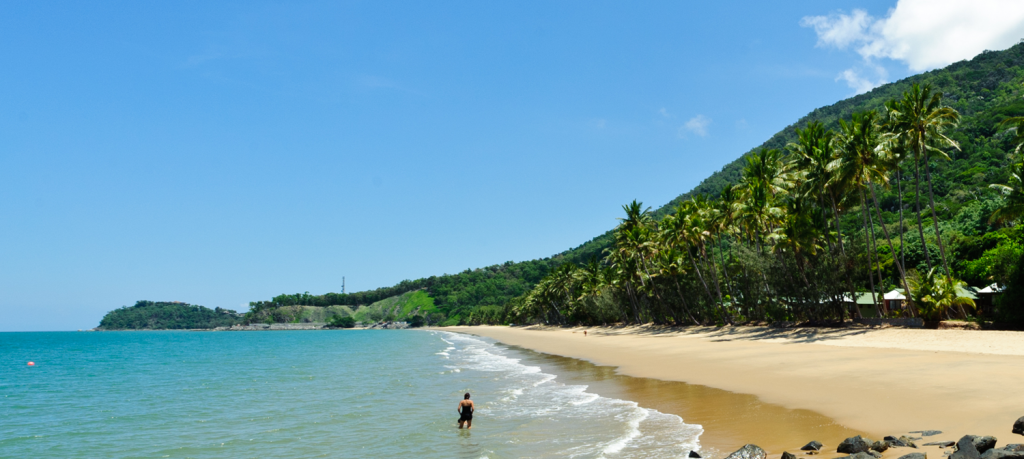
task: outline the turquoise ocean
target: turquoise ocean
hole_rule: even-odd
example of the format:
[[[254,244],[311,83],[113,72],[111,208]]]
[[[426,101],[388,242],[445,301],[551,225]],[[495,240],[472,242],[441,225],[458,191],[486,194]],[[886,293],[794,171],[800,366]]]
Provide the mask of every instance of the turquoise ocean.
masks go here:
[[[558,376],[543,369],[536,354],[498,344],[488,339],[440,331],[420,330],[342,330],[334,331],[222,332],[68,332],[0,333],[0,458],[307,458],[318,457],[359,458],[516,458],[520,457],[621,458],[676,458],[698,449],[701,426],[686,424],[681,418],[589,392],[587,385],[561,383]],[[477,405],[472,431],[456,429],[456,405],[468,390]]]

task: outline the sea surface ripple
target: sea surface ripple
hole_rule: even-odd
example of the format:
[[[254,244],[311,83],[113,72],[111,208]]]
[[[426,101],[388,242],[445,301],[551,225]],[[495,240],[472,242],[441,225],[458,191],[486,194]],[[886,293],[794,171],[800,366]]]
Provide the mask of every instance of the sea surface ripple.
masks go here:
[[[530,363],[526,353],[466,335],[434,331],[344,330],[336,331],[221,332],[0,333],[0,458],[123,458],[146,457],[197,458],[401,457],[444,458],[578,457],[585,458],[683,457],[698,446],[701,427],[633,403],[588,393],[585,385],[567,385]],[[468,390],[478,406],[472,431],[456,430],[456,404]]]

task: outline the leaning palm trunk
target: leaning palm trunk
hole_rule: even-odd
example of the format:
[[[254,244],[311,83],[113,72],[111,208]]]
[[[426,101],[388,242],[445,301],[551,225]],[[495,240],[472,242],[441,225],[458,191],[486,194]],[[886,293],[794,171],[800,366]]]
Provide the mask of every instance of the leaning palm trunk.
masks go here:
[[[720,308],[724,308],[724,299],[721,292],[720,283],[717,272],[717,265],[714,259],[714,252],[712,248],[710,257],[707,254],[707,245],[701,242],[700,247],[701,255],[704,260],[705,267],[711,272],[711,281],[715,284]],[[707,260],[710,258],[711,266],[709,268]],[[726,320],[724,316],[722,320]]]
[[[688,317],[692,320],[695,325],[700,325],[700,323],[695,319],[690,310],[683,294],[681,287],[677,278],[673,278],[676,286],[677,292],[679,295],[685,312]]]
[[[881,312],[878,305],[872,269],[873,260],[874,260],[871,248],[870,234],[868,230],[868,214],[866,210],[866,206],[862,203],[862,213],[864,230],[866,242],[866,250],[868,258],[868,277],[871,290],[872,300],[878,314],[881,318]],[[861,190],[862,201],[863,203],[863,190]]]
[[[940,250],[940,254],[945,272],[947,276],[951,276],[951,272],[949,269],[941,236],[939,228],[937,215],[935,209],[930,170],[930,166],[928,160],[927,152],[925,152],[925,165],[929,196],[929,202],[937,243]]]
[[[919,234],[922,246],[922,250],[925,256],[927,268],[930,272],[932,268],[929,252],[923,231],[923,224],[921,218],[920,193],[919,179],[920,173],[919,161],[915,156],[915,190],[916,212]]]
[[[900,166],[897,165],[896,174],[896,183],[898,192],[899,208],[899,233],[901,246],[900,249],[900,256],[901,262],[905,268],[906,267],[905,256],[905,251],[904,234],[905,230],[903,212],[903,198],[901,184],[901,171]]]
[[[870,210],[867,210],[870,233],[872,243],[871,248],[872,258],[878,278],[878,284],[879,292],[883,294],[883,306],[884,304],[884,283],[881,268],[881,261],[878,255],[877,244],[877,237],[874,230],[874,226],[873,217]],[[866,207],[870,205],[867,201],[862,188],[860,191],[863,202]],[[884,307],[878,311],[881,313],[884,309]]]
[[[692,255],[690,255],[687,249],[687,254],[691,262],[694,267],[699,279],[703,285],[707,295],[710,303],[714,303],[714,298],[707,283],[706,283],[704,278],[696,261]]]
[[[638,303],[636,297],[631,281],[625,282],[626,291],[630,301],[633,311],[634,321],[640,324]]]
[[[869,182],[869,188],[877,215],[884,234],[890,247],[894,261],[898,269],[905,291],[908,302],[908,310],[911,314],[911,316],[915,315],[912,307],[913,301],[910,294],[909,286],[906,279],[906,275],[903,267],[899,260],[895,250],[894,249],[888,230],[884,223],[876,195],[873,188]]]
[[[725,279],[726,286],[731,296],[731,301],[734,307],[737,303],[737,298],[733,284],[733,282],[728,272],[728,265],[727,265],[724,253],[725,250],[722,241],[721,234],[718,235],[719,253],[721,260],[722,268]],[[729,323],[732,324],[732,318],[730,313],[729,318]]]
[[[838,243],[841,252],[845,255],[845,249],[843,245],[843,240],[840,225],[840,220],[834,193],[830,189],[831,205],[834,217],[837,234]]]

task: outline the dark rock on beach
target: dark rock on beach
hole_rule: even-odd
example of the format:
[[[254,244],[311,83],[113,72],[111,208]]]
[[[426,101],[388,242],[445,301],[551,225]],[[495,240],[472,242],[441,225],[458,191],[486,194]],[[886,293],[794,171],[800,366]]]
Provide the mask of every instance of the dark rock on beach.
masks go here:
[[[1018,450],[1008,449],[1005,447],[1001,449],[996,449],[994,448],[987,451],[981,455],[981,459],[1024,459],[1024,451]]]
[[[801,450],[804,451],[820,451],[823,445],[820,442],[816,441],[812,441],[802,447]]]
[[[724,459],[766,459],[766,455],[765,451],[756,445],[748,444],[729,455]]]
[[[937,435],[943,433],[942,431],[932,430],[926,430],[922,431],[912,431],[909,433],[915,433],[919,434],[924,437]]]
[[[876,441],[874,441],[870,449],[876,451],[880,453],[886,451],[889,447],[889,446],[888,442]]]
[[[926,459],[926,454],[924,453],[911,453],[906,455],[905,455],[898,458],[899,459]]]
[[[984,453],[989,450],[995,447],[997,440],[995,437],[989,436],[973,436],[972,442],[975,447],[979,453]]]
[[[950,455],[950,459],[980,459],[981,455],[974,444],[974,435],[966,435],[956,442],[956,450]]]
[[[876,459],[880,458],[881,454],[871,451],[867,452],[861,452],[849,455],[844,458],[839,459]]]
[[[696,458],[698,459],[702,457],[698,454],[698,453],[694,451],[690,451],[688,455],[689,458]]]
[[[923,446],[939,446],[943,448],[945,448],[950,447],[955,445],[955,441],[939,441],[935,442],[932,442],[923,444]]]
[[[1021,417],[1014,422],[1012,429],[1012,433],[1017,434],[1024,435],[1024,417]]]
[[[841,453],[852,454],[861,453],[870,450],[872,443],[870,440],[865,439],[858,435],[858,436],[847,438],[837,447],[837,452]]]
[[[905,436],[900,436],[898,440],[902,445],[908,447],[917,448],[917,446],[912,439]]]
[[[790,453],[784,451],[782,454],[781,459],[796,459],[796,456]]]

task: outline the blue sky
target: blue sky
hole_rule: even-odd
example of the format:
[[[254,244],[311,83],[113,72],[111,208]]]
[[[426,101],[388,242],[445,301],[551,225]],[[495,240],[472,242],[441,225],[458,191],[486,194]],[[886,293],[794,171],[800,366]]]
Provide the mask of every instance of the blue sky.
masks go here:
[[[1012,21],[983,43],[937,52],[903,35],[897,21],[922,1],[683,2],[189,2],[0,2],[0,331],[94,328],[105,311],[143,299],[183,301],[246,311],[246,303],[282,293],[339,291],[342,275],[350,291],[378,288],[408,279],[548,256],[575,246],[613,227],[624,203],[634,199],[659,207],[811,110],[880,84],[1005,44],[1024,21]]]

